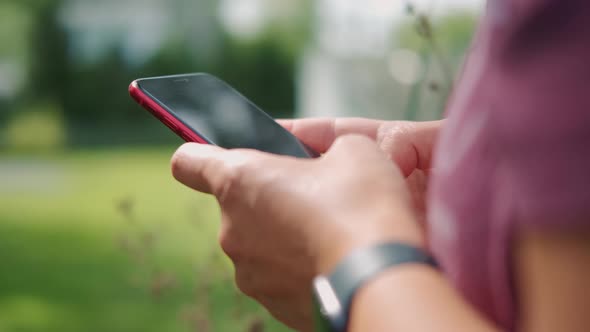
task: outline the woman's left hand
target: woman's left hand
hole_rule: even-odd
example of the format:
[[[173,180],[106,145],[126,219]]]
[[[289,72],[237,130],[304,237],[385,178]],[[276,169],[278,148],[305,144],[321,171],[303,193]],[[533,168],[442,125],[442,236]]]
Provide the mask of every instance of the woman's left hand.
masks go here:
[[[277,318],[291,327],[305,331],[311,331],[311,281],[316,275],[329,272],[344,256],[354,249],[376,243],[395,240],[422,247],[425,241],[423,230],[418,225],[404,176],[371,139],[359,136],[345,136],[338,139],[327,153],[318,159],[306,160],[272,155],[250,150],[225,150],[215,146],[186,144],[177,151],[172,160],[173,175],[181,182],[199,191],[215,195],[220,205],[223,215],[219,240],[223,249],[235,264],[235,279],[240,290],[262,304]]]

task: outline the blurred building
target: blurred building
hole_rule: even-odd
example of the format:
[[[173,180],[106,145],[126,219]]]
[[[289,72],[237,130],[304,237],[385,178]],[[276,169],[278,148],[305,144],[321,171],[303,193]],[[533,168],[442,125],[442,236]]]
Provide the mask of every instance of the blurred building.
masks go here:
[[[298,114],[303,117],[334,116],[359,116],[384,119],[403,119],[408,118],[422,120],[439,118],[445,98],[431,88],[442,79],[441,69],[433,60],[409,50],[399,48],[396,38],[396,31],[402,23],[410,24],[406,10],[410,4],[421,11],[432,15],[443,14],[456,8],[481,9],[483,0],[411,1],[396,1],[374,0],[361,1],[349,0],[316,0],[314,10],[315,16],[313,36],[300,63],[298,83]]]
[[[371,0],[363,2],[351,0],[320,0],[315,2],[315,10],[314,35],[301,62],[299,81],[299,111],[301,116],[363,116],[385,118],[397,117],[391,101],[399,90],[397,85],[391,78],[386,69],[385,59],[391,47],[392,41],[391,35],[395,5],[393,1],[381,1]]]

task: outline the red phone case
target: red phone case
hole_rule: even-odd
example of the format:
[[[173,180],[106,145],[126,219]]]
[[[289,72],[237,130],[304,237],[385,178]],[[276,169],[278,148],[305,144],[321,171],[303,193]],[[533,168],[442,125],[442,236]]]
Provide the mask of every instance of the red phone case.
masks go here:
[[[137,81],[133,81],[129,87],[129,92],[132,98],[144,108],[154,115],[157,119],[163,123],[179,136],[186,141],[204,144],[212,144],[191,129],[181,121],[171,114],[150,97],[143,92],[139,87]]]

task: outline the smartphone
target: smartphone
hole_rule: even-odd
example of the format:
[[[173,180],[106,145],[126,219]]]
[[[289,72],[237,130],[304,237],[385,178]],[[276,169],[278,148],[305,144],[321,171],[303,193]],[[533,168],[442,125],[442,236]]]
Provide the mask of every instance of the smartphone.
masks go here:
[[[304,158],[313,158],[319,155],[284,128],[271,117],[225,82],[209,74],[190,74],[138,79],[131,83],[129,90],[131,97],[183,139],[188,142],[217,145],[229,149],[241,148],[254,149],[275,154]]]

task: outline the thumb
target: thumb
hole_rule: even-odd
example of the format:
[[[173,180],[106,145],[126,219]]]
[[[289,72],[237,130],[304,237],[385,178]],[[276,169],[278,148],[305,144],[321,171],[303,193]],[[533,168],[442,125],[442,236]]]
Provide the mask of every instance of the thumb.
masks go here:
[[[180,147],[175,153],[171,161],[172,174],[178,181],[191,188],[204,193],[216,195],[221,195],[224,187],[231,175],[231,168],[233,164],[239,162],[240,156],[247,156],[247,153],[235,153],[216,146],[203,144],[187,143]]]

